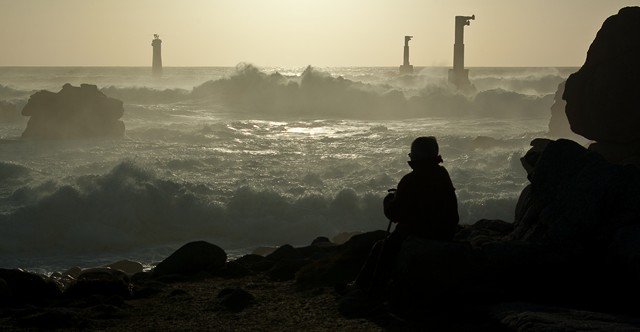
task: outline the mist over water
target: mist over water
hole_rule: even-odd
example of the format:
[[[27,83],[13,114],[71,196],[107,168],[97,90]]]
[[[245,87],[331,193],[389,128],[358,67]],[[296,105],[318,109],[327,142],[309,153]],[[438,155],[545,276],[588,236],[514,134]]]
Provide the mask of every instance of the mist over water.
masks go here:
[[[479,91],[471,95],[458,94],[446,85],[447,68],[425,68],[410,76],[398,76],[396,68],[257,68],[248,64],[232,68],[165,68],[163,78],[152,79],[148,68],[0,68],[0,99],[23,105],[34,90],[45,89],[56,92],[65,84],[95,83],[106,95],[125,101],[126,138],[42,142],[18,140],[27,120],[0,124],[0,184],[0,266],[55,269],[84,263],[90,265],[126,257],[149,262],[162,259],[174,249],[188,241],[204,239],[240,253],[261,245],[305,245],[318,236],[332,236],[345,231],[366,231],[386,228],[387,222],[382,214],[381,199],[410,169],[406,163],[409,144],[416,136],[431,135],[438,137],[444,162],[457,189],[461,223],[472,223],[483,218],[512,220],[517,197],[527,181],[519,161],[532,139],[546,134],[556,86],[574,70],[569,68],[472,68],[470,78]]]

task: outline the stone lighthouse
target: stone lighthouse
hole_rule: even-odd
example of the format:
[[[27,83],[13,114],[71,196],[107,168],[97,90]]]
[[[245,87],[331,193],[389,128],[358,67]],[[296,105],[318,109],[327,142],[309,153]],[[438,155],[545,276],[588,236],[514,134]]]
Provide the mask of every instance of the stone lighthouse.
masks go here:
[[[470,16],[455,16],[455,33],[454,56],[454,61],[453,68],[449,72],[449,82],[456,86],[458,89],[465,90],[473,89],[468,77],[469,70],[464,68],[464,27],[470,25],[470,20],[475,20],[475,15]]]
[[[161,50],[161,46],[162,40],[160,39],[158,34],[154,34],[154,38],[152,42],[153,51],[152,70],[152,74],[155,76],[161,76],[162,74],[162,65]]]
[[[409,44],[408,46],[409,41],[414,37],[412,36],[405,36],[404,39],[405,45],[404,43],[404,48],[403,65],[400,66],[399,70],[400,74],[409,74],[413,73],[413,67],[409,62]]]

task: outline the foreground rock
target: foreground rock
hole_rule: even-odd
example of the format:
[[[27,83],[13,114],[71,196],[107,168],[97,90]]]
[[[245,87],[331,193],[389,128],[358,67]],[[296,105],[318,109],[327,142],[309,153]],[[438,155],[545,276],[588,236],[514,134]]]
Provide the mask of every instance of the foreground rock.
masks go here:
[[[15,270],[0,270],[10,283],[0,279],[0,295],[14,294],[12,302],[0,303],[0,329],[33,328],[116,331],[141,329],[170,330],[178,326],[194,331],[223,330],[231,326],[236,330],[357,330],[378,331],[401,330],[474,331],[563,331],[591,327],[601,330],[632,331],[640,327],[631,307],[620,309],[611,305],[611,298],[598,308],[582,298],[601,300],[595,295],[598,288],[611,291],[611,280],[622,275],[617,273],[597,284],[591,276],[566,273],[576,265],[560,268],[576,256],[560,256],[555,247],[546,244],[512,240],[514,225],[498,220],[481,220],[475,224],[464,226],[452,243],[411,238],[406,241],[399,260],[391,306],[364,313],[367,319],[352,319],[339,315],[338,302],[342,299],[341,286],[354,278],[374,242],[385,237],[386,232],[380,231],[358,234],[339,246],[322,238],[305,247],[282,246],[266,257],[251,254],[227,263],[226,254],[218,246],[202,241],[188,243],[158,265],[160,273],[138,273],[131,277],[119,270],[103,267],[79,271],[62,294],[58,291],[46,296],[49,283],[46,278]],[[577,283],[583,295],[573,302],[566,294],[569,281]],[[620,304],[626,303],[627,297],[615,292]],[[586,261],[580,261],[588,270],[598,266]],[[280,273],[291,274],[292,278],[273,278]],[[241,267],[245,269],[240,274],[228,273]],[[192,276],[187,278],[166,278],[173,275]],[[23,282],[15,283],[16,275]]]
[[[42,276],[20,270],[0,269],[0,306],[10,306],[28,304],[44,304],[56,299],[62,294],[57,287],[54,282]]]
[[[132,293],[132,285],[128,276],[122,271],[116,269],[106,268],[93,268],[82,271],[75,282],[73,283],[65,290],[64,295],[73,298],[84,298],[95,295],[109,297],[117,296],[123,299],[127,299],[131,297]]]
[[[204,241],[188,242],[156,266],[153,271],[153,276],[157,277],[169,275],[195,275],[199,273],[215,273],[220,271],[225,266],[227,258],[226,252],[218,246]]]
[[[601,156],[584,148],[577,143],[567,140],[549,141],[536,159],[530,174],[531,186],[523,191],[516,213],[515,230],[510,238],[524,241],[556,245],[578,253],[594,252],[609,255],[613,258],[619,255],[619,248],[631,246],[619,244],[622,239],[637,233],[633,230],[640,225],[640,207],[637,203],[640,199],[640,169],[633,166],[622,166],[609,163]],[[622,260],[632,259],[628,257]]]
[[[505,303],[491,307],[490,311],[492,316],[499,320],[506,330],[524,332],[546,332],[551,330],[558,332],[591,331],[639,331],[640,319],[636,317],[606,313],[595,312],[557,307],[549,307],[527,303]]]
[[[628,305],[630,299],[640,295],[640,287],[637,282],[640,274],[640,208],[637,203],[640,199],[640,169],[634,166],[623,166],[610,163],[600,155],[568,140],[537,142],[535,147],[523,158],[531,183],[521,194],[517,207],[513,233],[508,236],[510,240],[538,247],[538,252],[532,256],[518,255],[519,260],[529,265],[537,266],[535,270],[544,282],[537,282],[537,286],[544,286],[536,292],[561,303],[571,303],[607,311],[636,310],[638,305]]]
[[[125,128],[121,120],[124,110],[122,101],[108,97],[98,90],[96,85],[83,84],[79,87],[75,87],[69,84],[65,84],[60,92],[55,93],[44,90],[32,95],[22,111],[22,115],[31,117],[21,137],[28,138],[56,139],[99,137],[123,137]]]
[[[640,79],[640,11],[640,7],[628,7],[620,10],[618,14],[610,17],[605,21],[589,49],[585,63],[578,72],[571,75],[567,80],[563,97],[566,101],[566,114],[573,132],[598,142],[597,150],[611,161],[622,163],[640,163],[640,132],[637,128],[640,124]]]

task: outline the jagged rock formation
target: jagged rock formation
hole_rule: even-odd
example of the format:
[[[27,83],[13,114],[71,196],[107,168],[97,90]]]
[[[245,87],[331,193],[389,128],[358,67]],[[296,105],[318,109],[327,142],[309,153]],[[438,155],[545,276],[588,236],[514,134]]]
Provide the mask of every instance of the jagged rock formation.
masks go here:
[[[589,150],[572,141],[563,139],[555,141],[539,139],[531,143],[534,147],[522,159],[531,184],[523,190],[516,208],[514,230],[506,239],[539,246],[543,254],[546,247],[553,255],[538,255],[538,270],[556,275],[553,280],[545,281],[557,285],[565,282],[564,290],[574,288],[572,296],[577,299],[583,296],[578,290],[580,286],[589,292],[591,300],[604,301],[613,296],[638,296],[640,289],[635,282],[640,274],[640,207],[637,203],[640,198],[640,169],[631,165],[622,166],[609,162],[599,154]],[[532,265],[531,257],[521,256],[520,260]],[[551,289],[550,284],[544,288]]]
[[[60,92],[56,93],[44,90],[32,95],[22,111],[22,115],[31,117],[21,137],[26,138],[58,139],[73,138],[100,137],[123,137],[125,128],[124,123],[120,119],[124,112],[123,101],[108,97],[98,90],[96,85],[83,84],[79,87],[75,87],[69,84],[65,84]]]
[[[640,153],[640,132],[636,129],[640,123],[640,81],[640,13],[640,7],[625,7],[605,21],[589,49],[584,65],[567,79],[563,98],[567,101],[566,112],[572,131],[587,138],[599,142],[593,148],[609,160],[620,163],[636,162]]]
[[[534,164],[527,167],[531,184],[522,194],[516,212],[515,229],[510,238],[525,241],[549,244],[569,249],[573,252],[598,252],[603,253],[621,246],[614,243],[624,238],[623,233],[628,235],[634,233],[631,229],[640,228],[640,207],[637,203],[640,198],[640,169],[634,166],[623,166],[610,163],[598,154],[588,150],[573,141],[566,140],[548,141],[542,152],[530,151],[527,157],[523,158],[523,163]],[[606,254],[617,255],[616,251]],[[640,271],[639,266],[632,269]]]

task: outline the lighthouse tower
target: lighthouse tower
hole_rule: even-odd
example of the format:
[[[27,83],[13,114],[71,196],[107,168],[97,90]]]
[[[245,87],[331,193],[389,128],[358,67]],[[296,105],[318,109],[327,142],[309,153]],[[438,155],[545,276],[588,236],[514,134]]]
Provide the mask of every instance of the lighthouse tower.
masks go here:
[[[412,36],[405,36],[404,41],[405,41],[404,48],[403,65],[400,66],[399,70],[400,74],[411,74],[413,71],[413,65],[410,65],[409,60],[409,44],[408,46],[409,41],[414,37]]]
[[[455,16],[455,33],[454,56],[454,63],[453,68],[449,72],[449,82],[456,86],[459,90],[469,90],[473,88],[468,78],[469,70],[464,68],[464,27],[470,25],[470,20],[475,20],[475,15],[470,16]]]
[[[159,35],[158,34],[154,34],[154,38],[151,44],[153,48],[152,72],[153,76],[161,76],[162,74],[162,65],[161,50],[161,46],[162,40],[159,39]]]

